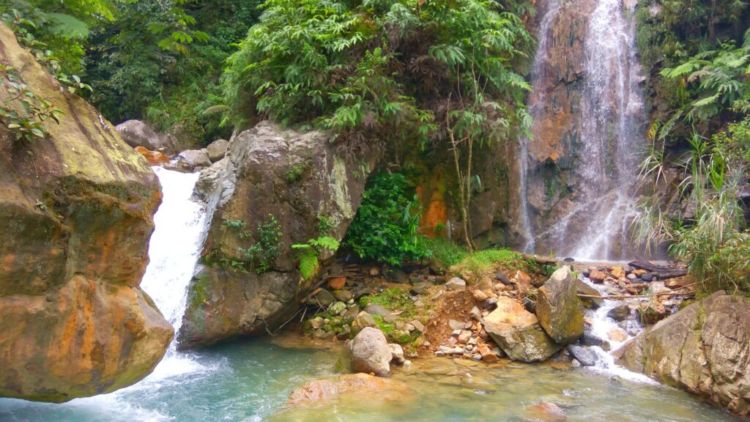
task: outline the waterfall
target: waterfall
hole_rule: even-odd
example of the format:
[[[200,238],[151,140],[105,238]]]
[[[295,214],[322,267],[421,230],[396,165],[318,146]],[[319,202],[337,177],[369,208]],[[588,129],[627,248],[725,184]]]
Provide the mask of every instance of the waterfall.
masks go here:
[[[520,146],[521,190],[521,223],[528,238],[526,250],[543,249],[561,256],[570,256],[583,260],[625,259],[634,252],[629,241],[629,224],[637,213],[635,191],[640,148],[646,140],[643,133],[644,111],[635,38],[635,3],[619,0],[596,0],[588,17],[583,43],[582,85],[580,89],[580,103],[571,107],[576,123],[573,128],[560,128],[559,142],[564,156],[561,160],[574,163],[561,180],[568,183],[565,199],[536,210],[542,221],[532,219],[528,199],[530,183],[549,187],[552,182],[529,164],[528,141],[523,139]],[[540,24],[540,41],[532,73],[533,92],[530,98],[530,113],[535,120],[555,114],[557,110],[550,103],[561,99],[547,99],[545,82],[550,65],[544,59],[549,56],[551,24],[562,8],[558,0],[550,0],[549,7]],[[556,207],[560,207],[558,214],[548,212]],[[567,42],[554,48],[568,48]],[[566,2],[565,8],[576,7]],[[566,136],[575,140],[561,139]]]
[[[541,20],[539,30],[539,44],[534,59],[531,73],[532,93],[529,98],[530,112],[532,119],[536,119],[541,113],[539,105],[545,103],[545,92],[540,85],[544,78],[545,66],[548,55],[551,24],[559,11],[560,5],[559,0],[551,0]],[[525,240],[524,252],[533,252],[535,248],[535,238],[534,231],[529,214],[528,193],[529,153],[528,148],[529,140],[527,136],[522,136],[519,141],[520,171],[520,198],[521,210],[520,214],[523,233]]]
[[[622,0],[599,0],[590,20],[585,46],[586,56],[585,68],[586,76],[582,108],[582,156],[587,160],[580,165],[584,197],[596,200],[586,207],[585,213],[589,213],[590,223],[583,233],[575,233],[577,241],[565,242],[571,244],[570,255],[587,259],[624,257],[628,246],[627,222],[636,214],[632,190],[637,174],[638,158],[637,149],[643,142],[643,136],[640,132],[643,106],[642,94],[638,86],[634,10],[624,10]]]
[[[150,260],[140,287],[153,299],[158,308],[175,329],[175,337],[181,325],[186,303],[188,288],[196,267],[207,232],[207,225],[210,217],[209,206],[193,199],[193,192],[200,173],[182,173],[155,167],[154,171],[159,179],[163,194],[163,201],[154,217],[155,229],[150,241],[148,254]],[[164,378],[195,371],[200,369],[200,365],[186,354],[177,352],[174,340],[165,357],[145,381]]]

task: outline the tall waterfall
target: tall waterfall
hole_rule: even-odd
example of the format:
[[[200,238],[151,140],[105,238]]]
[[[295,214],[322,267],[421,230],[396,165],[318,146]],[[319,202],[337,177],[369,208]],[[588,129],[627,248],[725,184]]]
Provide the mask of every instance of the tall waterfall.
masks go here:
[[[594,0],[593,8],[586,18],[587,28],[583,42],[583,59],[579,103],[571,106],[576,128],[564,134],[561,127],[558,141],[565,157],[559,161],[572,162],[564,177],[559,177],[566,185],[561,199],[536,212],[539,217],[535,220],[528,204],[522,200],[522,223],[527,238],[536,240],[527,243],[527,249],[538,251],[544,242],[543,252],[552,252],[560,256],[572,256],[579,259],[624,259],[634,253],[629,236],[629,225],[636,213],[635,185],[641,148],[645,141],[643,132],[644,116],[635,38],[634,2],[618,0]],[[563,7],[578,7],[569,2],[560,5],[558,0],[550,0],[548,10],[541,21],[539,46],[532,75],[534,90],[530,99],[531,115],[535,118],[554,115],[557,106],[547,103],[558,99],[548,99],[542,81],[551,79],[544,75],[549,48],[559,48],[549,44],[551,23]],[[550,190],[550,178],[528,164],[528,145],[521,141],[521,197],[528,196],[531,182]],[[554,215],[555,219],[545,218],[544,214]]]

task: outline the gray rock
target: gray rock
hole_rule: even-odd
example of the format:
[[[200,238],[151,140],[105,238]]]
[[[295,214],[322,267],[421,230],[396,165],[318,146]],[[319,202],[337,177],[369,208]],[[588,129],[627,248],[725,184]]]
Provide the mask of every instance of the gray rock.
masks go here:
[[[458,277],[452,277],[445,285],[448,291],[454,291],[465,290],[466,288],[466,281]]]
[[[364,311],[362,311],[357,314],[352,324],[352,328],[356,331],[362,330],[367,327],[374,327],[377,325],[375,320],[372,315]]]
[[[128,120],[116,126],[115,129],[127,144],[133,147],[141,146],[150,150],[161,151],[167,154],[172,154],[176,152],[175,149],[176,140],[172,135],[159,133],[146,123],[139,120]]]
[[[575,345],[569,345],[567,349],[572,356],[583,366],[594,366],[597,361],[597,356],[595,352],[589,348]]]
[[[449,327],[453,330],[462,330],[466,327],[467,323],[465,322],[451,319],[448,321]],[[469,325],[470,327],[470,322]]]
[[[392,352],[384,334],[378,329],[370,327],[366,327],[355,336],[351,343],[352,365],[353,372],[373,373],[378,376],[384,377],[390,375],[390,363],[393,358]]]
[[[188,171],[193,171],[203,169],[211,166],[211,161],[205,149],[199,150],[188,150],[180,152],[174,161],[173,167],[179,170]]]
[[[372,315],[378,315],[382,317],[384,321],[388,322],[392,322],[396,320],[391,311],[387,309],[380,305],[374,304],[369,304],[365,309],[365,311]]]
[[[405,360],[404,351],[401,345],[393,343],[387,344],[390,349],[392,356],[392,362],[399,364],[404,364]]]
[[[206,147],[206,150],[209,158],[212,162],[216,162],[224,158],[226,154],[229,144],[229,142],[223,139],[220,139],[213,142]]]
[[[410,322],[411,325],[415,327],[415,329],[422,333],[423,333],[425,332],[425,328],[423,324],[421,322],[417,320],[414,320]]]
[[[622,304],[610,310],[606,315],[616,321],[621,321],[625,320],[630,316],[631,312],[630,307],[626,304]]]

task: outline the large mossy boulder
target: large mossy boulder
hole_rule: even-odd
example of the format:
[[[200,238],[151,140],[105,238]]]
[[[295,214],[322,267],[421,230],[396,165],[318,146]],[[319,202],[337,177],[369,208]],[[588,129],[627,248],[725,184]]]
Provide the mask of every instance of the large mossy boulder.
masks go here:
[[[571,344],[578,340],[584,333],[584,310],[582,304],[577,295],[578,288],[572,271],[569,266],[563,266],[555,271],[550,278],[538,291],[536,306],[536,314],[541,326],[556,343],[563,344]]]
[[[526,310],[522,304],[515,300],[507,297],[498,297],[497,308],[483,319],[484,329],[500,347],[510,359],[523,362],[538,362],[546,360],[563,348],[554,342],[541,327],[536,316]]]
[[[619,362],[631,370],[640,372],[659,381],[704,397],[714,403],[742,416],[750,415],[750,299],[718,293],[689,306],[645,331],[623,347]]]
[[[152,217],[161,199],[158,182],[144,159],[132,150],[94,108],[80,98],[66,92],[16,41],[12,32],[0,23],[0,61],[14,68],[17,75],[35,95],[49,101],[62,112],[59,124],[49,120],[44,123],[46,137],[20,142],[4,125],[0,127],[0,396],[59,402],[112,391],[134,383],[149,374],[162,357],[173,336],[173,329],[139,286],[148,261],[147,248],[153,225]],[[0,87],[0,101],[9,101],[7,86]]]
[[[349,149],[331,142],[330,134],[320,131],[304,133],[283,129],[269,122],[261,122],[256,127],[234,136],[230,142],[226,157],[202,173],[195,194],[217,205],[203,252],[202,265],[190,286],[187,306],[178,340],[181,348],[212,344],[236,336],[264,334],[287,321],[300,305],[300,301],[315,283],[312,278],[304,279],[298,270],[300,254],[290,247],[325,235],[342,240],[360,204],[366,181],[377,160],[377,154],[367,153],[353,154]],[[250,261],[246,252],[257,245],[265,252],[275,248],[276,254],[269,253]],[[333,254],[324,250],[319,258],[321,266]]]

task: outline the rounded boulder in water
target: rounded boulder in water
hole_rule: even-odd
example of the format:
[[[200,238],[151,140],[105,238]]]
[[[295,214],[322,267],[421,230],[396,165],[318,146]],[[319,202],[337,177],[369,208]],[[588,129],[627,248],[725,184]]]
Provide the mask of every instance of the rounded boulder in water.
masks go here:
[[[392,351],[383,332],[378,329],[371,327],[365,327],[352,341],[351,345],[352,363],[352,368],[354,372],[373,373],[378,376],[384,377],[390,375],[390,363],[393,358]]]

